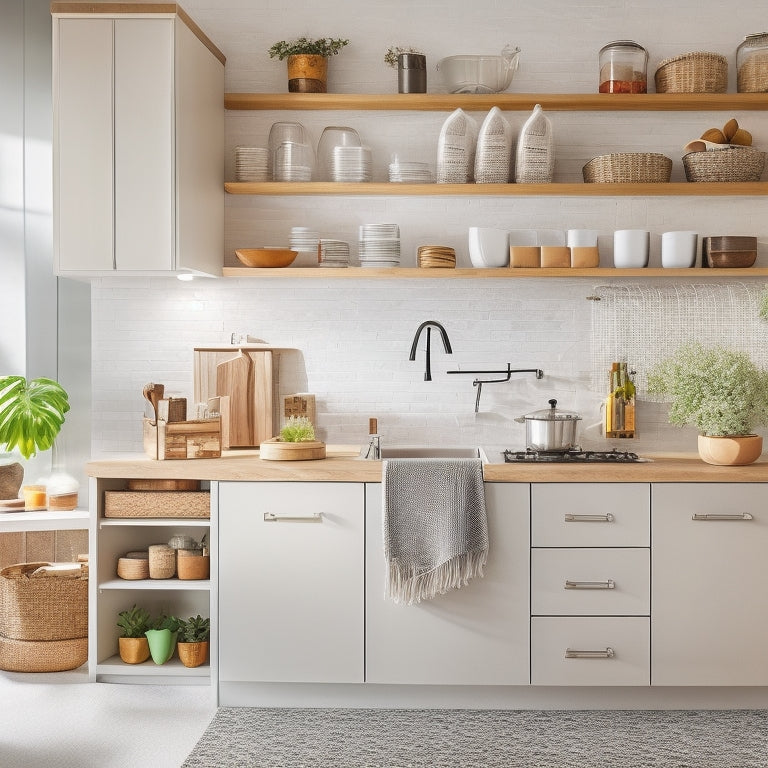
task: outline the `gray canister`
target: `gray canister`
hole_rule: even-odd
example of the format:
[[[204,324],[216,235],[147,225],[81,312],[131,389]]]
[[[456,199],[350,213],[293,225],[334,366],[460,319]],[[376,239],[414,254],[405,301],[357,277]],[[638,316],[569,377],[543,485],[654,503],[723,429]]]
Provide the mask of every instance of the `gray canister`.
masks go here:
[[[422,54],[406,53],[402,53],[398,55],[398,93],[426,93],[427,89],[426,56]]]

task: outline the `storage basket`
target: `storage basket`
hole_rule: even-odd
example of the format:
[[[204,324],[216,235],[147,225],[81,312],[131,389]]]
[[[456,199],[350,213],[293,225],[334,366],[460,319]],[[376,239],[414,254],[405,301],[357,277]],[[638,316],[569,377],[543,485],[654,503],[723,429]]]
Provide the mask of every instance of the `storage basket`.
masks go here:
[[[595,157],[583,167],[583,175],[585,183],[648,183],[669,182],[672,168],[672,160],[664,155],[656,153],[614,153]]]
[[[210,518],[210,492],[206,491],[105,491],[104,506],[104,516],[109,518]]]
[[[189,550],[179,549],[177,552],[177,575],[180,580],[197,580],[208,579],[210,575],[210,555],[202,555],[201,550]]]
[[[0,635],[8,639],[30,641],[48,641],[86,638],[88,634],[88,571],[81,568],[79,575],[50,575],[30,576],[40,567],[49,563],[26,563],[9,566],[0,570]]]
[[[159,544],[149,546],[149,575],[151,579],[165,579],[172,578],[176,573],[176,550],[165,544]]]
[[[80,667],[87,661],[88,637],[61,640],[43,641],[29,641],[13,639],[0,636],[0,669],[12,672],[54,672],[71,670]]]
[[[687,181],[692,182],[740,182],[759,181],[764,169],[766,157],[765,153],[751,147],[732,147],[728,149],[687,153],[682,159]]]
[[[117,568],[117,575],[121,578],[128,580],[137,580],[149,578],[149,554],[147,550],[142,552],[130,552],[118,559]]]
[[[727,92],[728,76],[728,63],[726,58],[720,54],[704,52],[691,52],[663,60],[659,65],[655,73],[655,84],[657,93],[723,93]]]

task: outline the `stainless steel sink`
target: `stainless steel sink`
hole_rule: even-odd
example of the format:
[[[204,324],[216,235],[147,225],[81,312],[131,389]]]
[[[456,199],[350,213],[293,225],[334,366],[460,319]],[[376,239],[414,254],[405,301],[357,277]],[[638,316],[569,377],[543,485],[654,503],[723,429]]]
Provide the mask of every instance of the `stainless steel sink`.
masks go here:
[[[386,459],[409,458],[482,458],[481,452],[479,448],[470,446],[385,446],[381,447],[381,457],[384,461]]]

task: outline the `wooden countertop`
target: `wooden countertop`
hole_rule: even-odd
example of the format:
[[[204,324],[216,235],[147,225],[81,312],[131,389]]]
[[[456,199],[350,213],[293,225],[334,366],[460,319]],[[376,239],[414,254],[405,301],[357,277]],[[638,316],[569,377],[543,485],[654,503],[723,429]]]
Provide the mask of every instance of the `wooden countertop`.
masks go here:
[[[139,478],[285,482],[381,482],[382,462],[358,459],[359,446],[327,446],[327,459],[308,461],[268,461],[260,459],[257,451],[228,451],[219,459],[155,461],[141,455],[117,459],[94,460],[85,465],[88,476],[104,478]],[[764,458],[753,464],[741,467],[720,467],[703,463],[695,453],[687,454],[652,454],[648,462],[624,464],[516,464],[488,463],[484,465],[484,479],[490,482],[711,482],[768,482],[768,459]]]

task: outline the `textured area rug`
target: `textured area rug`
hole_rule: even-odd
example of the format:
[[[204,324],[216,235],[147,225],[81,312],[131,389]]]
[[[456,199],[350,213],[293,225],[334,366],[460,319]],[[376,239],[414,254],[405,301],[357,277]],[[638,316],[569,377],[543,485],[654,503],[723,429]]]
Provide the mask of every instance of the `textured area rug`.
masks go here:
[[[763,710],[701,711],[539,711],[328,709],[282,709],[221,707],[182,768],[595,768],[768,768],[768,712]]]

